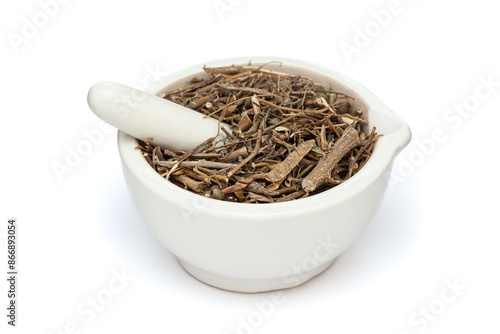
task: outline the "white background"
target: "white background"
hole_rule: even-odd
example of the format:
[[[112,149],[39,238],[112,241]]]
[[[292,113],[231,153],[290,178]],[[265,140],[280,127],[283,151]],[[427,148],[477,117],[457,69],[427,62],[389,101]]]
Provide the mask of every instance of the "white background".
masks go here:
[[[45,22],[42,5],[50,0],[3,1],[0,6],[1,38],[1,111],[0,134],[2,139],[0,241],[2,272],[6,273],[6,219],[13,217],[18,221],[19,238],[18,327],[6,325],[7,285],[3,277],[0,285],[1,333],[383,333],[499,333],[500,325],[499,219],[498,134],[500,99],[500,59],[498,10],[492,1],[401,1],[394,9],[389,0],[366,1],[300,1],[236,0],[174,1],[74,0],[44,9],[52,14]],[[323,274],[303,286],[282,292],[278,303],[270,305],[272,293],[240,294],[217,290],[194,279],[182,270],[173,256],[153,239],[133,205],[123,180],[116,144],[116,130],[103,132],[101,123],[86,105],[86,92],[96,81],[113,80],[140,88],[167,73],[213,59],[254,55],[291,57],[329,67],[362,82],[407,121],[413,132],[413,142],[397,157],[391,183],[378,212],[356,243]],[[81,146],[90,131],[99,131],[103,138],[92,145],[88,154],[62,175],[55,172],[54,165],[66,163],[70,151]],[[98,296],[106,303],[93,312],[89,303]],[[391,8],[390,17],[379,14],[378,24],[375,15]],[[114,279],[118,273],[125,275],[124,283]],[[349,44],[357,53],[342,52]],[[41,26],[29,30],[27,21]],[[361,31],[368,30],[369,36],[363,39]],[[480,80],[494,82],[488,87]]]

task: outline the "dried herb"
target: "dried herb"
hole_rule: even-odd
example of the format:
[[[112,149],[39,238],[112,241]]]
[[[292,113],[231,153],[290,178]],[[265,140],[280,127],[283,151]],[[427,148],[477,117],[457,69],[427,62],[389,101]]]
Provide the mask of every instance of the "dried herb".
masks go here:
[[[234,66],[202,69],[211,76],[207,79],[194,79],[184,87],[162,94],[164,98],[231,125],[231,133],[222,128],[227,133],[223,141],[215,142],[212,137],[189,152],[172,151],[165,148],[153,147],[149,141],[140,142],[138,146],[147,161],[159,174],[180,187],[207,197],[222,200],[249,203],[269,203],[282,202],[307,197],[331,188],[345,181],[357,173],[370,157],[378,137],[374,127],[368,133],[363,131],[367,123],[363,116],[363,110],[352,108],[352,98],[304,77],[267,70],[262,67]]]

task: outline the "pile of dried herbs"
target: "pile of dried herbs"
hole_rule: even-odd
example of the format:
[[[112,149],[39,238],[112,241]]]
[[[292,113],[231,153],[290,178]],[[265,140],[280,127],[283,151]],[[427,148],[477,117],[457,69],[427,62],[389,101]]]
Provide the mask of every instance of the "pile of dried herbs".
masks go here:
[[[345,181],[358,172],[369,159],[378,136],[374,127],[368,134],[363,131],[367,122],[363,117],[363,111],[352,107],[352,98],[307,78],[267,70],[262,67],[234,66],[202,69],[211,76],[207,79],[194,79],[182,88],[164,93],[161,97],[190,108],[231,125],[232,133],[222,128],[225,133],[224,141],[216,143],[212,137],[189,152],[175,151],[153,146],[148,140],[137,145],[151,166],[162,176],[180,187],[210,198],[245,203],[270,203],[287,201],[307,197],[331,188]]]

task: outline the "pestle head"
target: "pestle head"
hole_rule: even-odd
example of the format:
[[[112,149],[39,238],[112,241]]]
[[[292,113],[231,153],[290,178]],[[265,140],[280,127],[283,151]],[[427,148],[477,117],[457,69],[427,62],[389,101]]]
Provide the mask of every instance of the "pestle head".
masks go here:
[[[122,84],[111,82],[101,82],[94,85],[89,91],[87,100],[91,109],[98,117],[122,131],[138,139],[143,140],[147,138],[153,138],[152,143],[174,150],[189,151],[209,138],[218,136],[221,138],[226,135],[220,130],[220,126],[224,126],[230,133],[229,125],[208,117],[196,111],[179,105],[159,97]]]

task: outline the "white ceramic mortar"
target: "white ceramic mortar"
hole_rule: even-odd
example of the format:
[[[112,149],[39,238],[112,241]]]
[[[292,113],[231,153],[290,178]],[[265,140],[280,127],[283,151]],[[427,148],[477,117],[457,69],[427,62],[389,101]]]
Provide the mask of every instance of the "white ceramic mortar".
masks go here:
[[[347,181],[329,190],[307,198],[283,203],[259,204],[232,203],[206,198],[183,189],[165,180],[150,167],[139,150],[135,150],[136,139],[120,131],[118,135],[118,144],[126,182],[139,211],[157,239],[178,258],[184,269],[199,280],[216,287],[237,292],[258,292],[292,287],[304,283],[330,266],[334,260],[352,244],[369,221],[379,204],[387,185],[393,160],[399,151],[407,145],[411,138],[411,133],[404,121],[393,112],[372,93],[357,82],[331,70],[291,59],[260,57],[250,57],[219,60],[197,65],[166,76],[145,90],[158,95],[165,91],[181,87],[193,77],[205,77],[203,65],[210,67],[248,64],[259,65],[273,61],[282,61],[282,67],[273,62],[264,68],[292,74],[300,74],[355,98],[354,107],[361,107],[368,116],[369,127],[375,126],[380,137],[369,160],[361,170]]]

